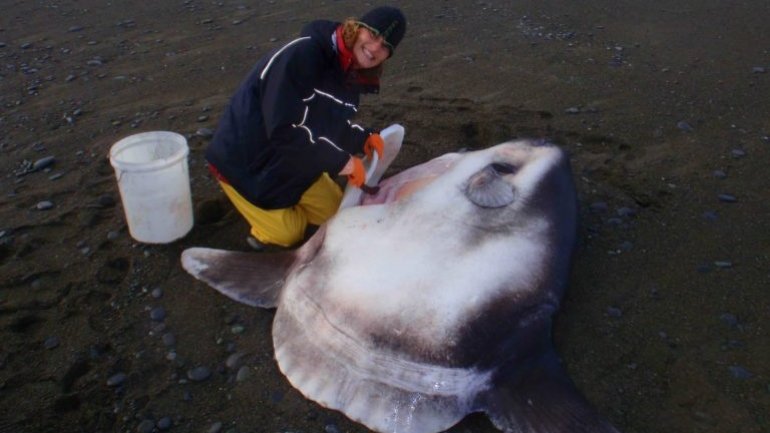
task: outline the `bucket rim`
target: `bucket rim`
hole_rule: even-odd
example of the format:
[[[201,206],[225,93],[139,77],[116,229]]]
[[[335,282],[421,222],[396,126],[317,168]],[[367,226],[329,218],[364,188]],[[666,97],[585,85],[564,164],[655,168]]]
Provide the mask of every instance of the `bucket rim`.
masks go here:
[[[123,138],[114,143],[110,148],[109,155],[110,164],[115,168],[123,171],[136,172],[140,172],[155,171],[176,164],[189,155],[189,148],[186,138],[182,135],[176,132],[159,130],[160,131],[149,131],[133,134]],[[147,136],[154,136],[154,138],[167,139],[174,141],[181,145],[179,150],[168,157],[148,162],[135,162],[123,161],[117,156],[130,147],[140,144],[149,137]]]

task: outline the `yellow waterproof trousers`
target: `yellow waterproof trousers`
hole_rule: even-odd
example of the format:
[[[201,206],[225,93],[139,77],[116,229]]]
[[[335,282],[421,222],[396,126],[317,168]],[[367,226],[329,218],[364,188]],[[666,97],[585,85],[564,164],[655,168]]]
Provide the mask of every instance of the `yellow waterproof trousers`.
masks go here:
[[[289,208],[267,210],[257,207],[244,198],[230,185],[220,181],[220,185],[227,196],[236,208],[244,217],[251,226],[251,235],[264,244],[274,244],[286,247],[294,245],[303,239],[308,224],[321,225],[333,216],[337,211],[342,199],[342,190],[328,174],[324,173],[310,188],[303,193],[299,203]]]

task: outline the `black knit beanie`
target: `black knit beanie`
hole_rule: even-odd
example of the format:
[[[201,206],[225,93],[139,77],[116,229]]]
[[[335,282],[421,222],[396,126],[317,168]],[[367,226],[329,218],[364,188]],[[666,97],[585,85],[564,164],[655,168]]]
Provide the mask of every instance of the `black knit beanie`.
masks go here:
[[[398,8],[386,6],[382,6],[371,10],[362,16],[359,21],[378,35],[382,36],[389,47],[392,54],[396,47],[402,39],[406,30],[406,19],[404,15]]]

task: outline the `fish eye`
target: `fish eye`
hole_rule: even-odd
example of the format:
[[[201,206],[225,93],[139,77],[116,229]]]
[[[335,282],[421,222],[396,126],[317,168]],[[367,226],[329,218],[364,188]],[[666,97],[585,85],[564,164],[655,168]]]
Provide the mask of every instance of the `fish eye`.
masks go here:
[[[516,173],[517,169],[514,165],[507,163],[491,163],[491,167],[494,171],[500,175],[511,174]]]

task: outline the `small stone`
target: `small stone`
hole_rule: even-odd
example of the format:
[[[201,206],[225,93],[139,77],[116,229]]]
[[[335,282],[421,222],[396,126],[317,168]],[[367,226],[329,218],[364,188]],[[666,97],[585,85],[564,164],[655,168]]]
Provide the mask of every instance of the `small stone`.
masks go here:
[[[83,30],[85,28],[82,26],[77,25],[79,26],[73,26],[68,29],[68,32],[79,32]]]
[[[733,263],[729,261],[715,261],[714,264],[717,268],[726,269],[732,268],[733,267]]]
[[[734,378],[742,380],[746,380],[753,377],[753,373],[741,366],[730,366],[729,371]]]
[[[104,208],[110,208],[115,206],[116,202],[114,198],[111,194],[103,194],[98,197],[97,202],[98,205]]]
[[[118,386],[124,383],[127,378],[126,374],[122,372],[119,372],[108,378],[107,383],[108,386],[113,387]]]
[[[723,313],[720,317],[721,320],[727,325],[731,328],[735,328],[739,327],[740,323],[737,317],[734,315],[730,313]]]
[[[236,375],[236,381],[238,382],[242,382],[248,379],[249,378],[251,373],[249,367],[245,366],[243,366],[238,369],[238,371]]]
[[[173,423],[172,419],[167,416],[162,418],[157,422],[157,428],[162,431],[164,431],[168,430],[172,427]]]
[[[204,122],[208,120],[209,118],[209,116],[207,115],[200,115],[202,116],[198,116],[197,121],[200,122]]]
[[[746,151],[742,149],[734,149],[731,151],[731,155],[735,158],[741,158],[746,156]]]
[[[635,209],[628,207],[620,207],[622,208],[618,208],[616,212],[618,216],[623,217],[632,217],[636,216],[637,212]]]
[[[341,431],[337,425],[333,424],[327,424],[324,428],[325,433],[341,433]]]
[[[713,176],[716,178],[720,179],[724,179],[727,177],[727,173],[725,171],[721,170],[716,170],[713,172]]]
[[[59,179],[63,177],[65,175],[62,173],[56,173],[48,177],[49,180],[54,181]]]
[[[596,202],[591,204],[590,203],[589,207],[592,212],[599,213],[605,212],[608,210],[608,206],[606,202]]]
[[[622,310],[616,307],[608,307],[607,309],[607,313],[610,317],[615,318],[619,318],[623,316]]]
[[[107,233],[107,239],[111,241],[113,241],[119,238],[120,235],[118,231],[117,231],[112,230]]]
[[[137,433],[152,433],[155,427],[155,423],[151,420],[147,419],[143,419],[139,424],[136,429]]]
[[[49,350],[55,349],[56,348],[60,345],[60,341],[58,337],[54,336],[52,336],[45,339],[44,343],[44,347]]]
[[[207,433],[218,433],[222,430],[223,426],[224,425],[220,422],[214,422],[209,428],[207,431]]]
[[[692,132],[695,130],[694,129],[688,122],[684,121],[679,121],[677,124],[677,128],[685,132]]]
[[[718,197],[719,201],[726,203],[733,203],[737,202],[737,198],[733,195],[729,194],[719,194]]]
[[[165,320],[166,316],[166,312],[164,308],[161,306],[153,308],[150,312],[150,316],[153,321],[161,322],[161,321]]]
[[[195,135],[205,138],[211,138],[214,134],[213,130],[209,128],[200,128],[196,131]]]
[[[567,108],[565,111],[566,114],[578,114],[581,112],[580,108],[576,107],[569,107],[571,108]]]
[[[711,222],[718,220],[718,214],[714,211],[707,211],[702,214],[702,215],[704,219],[708,221],[713,221]]]
[[[226,367],[230,369],[234,369],[238,367],[239,366],[241,362],[240,362],[243,355],[242,353],[234,353],[229,356],[228,357],[225,363]]]
[[[752,73],[759,74],[765,73],[766,72],[766,68],[764,67],[753,67],[752,69]]]
[[[151,292],[151,296],[156,299],[158,299],[162,298],[163,294],[163,290],[161,288],[155,287]]]
[[[175,335],[169,332],[170,333],[165,333],[162,337],[163,344],[167,346],[167,347],[171,347],[175,345],[176,343],[176,339]]]
[[[237,324],[231,327],[231,332],[236,335],[241,334],[244,332],[245,328],[243,325]]]
[[[55,161],[55,157],[53,156],[47,156],[39,159],[34,162],[32,168],[33,171],[37,171],[42,170],[49,167],[53,165]]]
[[[41,201],[36,204],[35,208],[38,210],[49,210],[53,208],[54,206],[53,202],[49,201]]]
[[[205,381],[210,377],[212,373],[210,369],[204,366],[200,366],[192,369],[187,372],[187,377],[191,380],[197,382]]]

